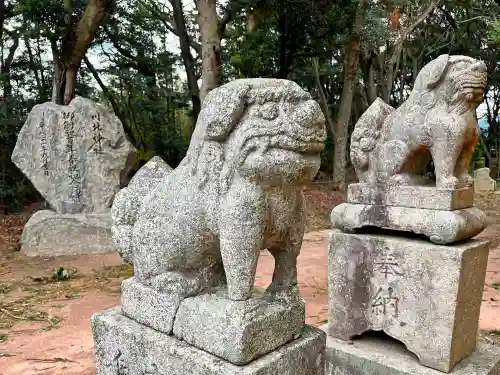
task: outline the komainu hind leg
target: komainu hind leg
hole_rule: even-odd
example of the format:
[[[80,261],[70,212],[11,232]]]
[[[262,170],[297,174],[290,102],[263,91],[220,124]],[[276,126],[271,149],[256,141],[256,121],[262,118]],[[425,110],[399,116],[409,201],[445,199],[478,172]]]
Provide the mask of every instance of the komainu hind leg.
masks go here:
[[[403,141],[396,140],[392,141],[389,141],[379,146],[378,153],[378,163],[377,167],[378,171],[378,182],[402,185],[407,185],[409,182],[406,175],[400,173],[410,154],[410,149]]]

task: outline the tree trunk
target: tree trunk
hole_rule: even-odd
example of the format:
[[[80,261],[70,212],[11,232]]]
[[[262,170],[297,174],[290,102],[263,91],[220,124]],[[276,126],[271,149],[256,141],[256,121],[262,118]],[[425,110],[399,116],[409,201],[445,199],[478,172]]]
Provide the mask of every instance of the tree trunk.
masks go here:
[[[346,50],[344,62],[344,78],[342,95],[339,110],[336,121],[334,143],[334,161],[333,184],[341,190],[345,190],[346,180],[347,149],[348,131],[348,127],[352,109],[353,95],[356,77],[356,73],[358,68],[361,41],[359,35],[354,34],[349,39]]]
[[[183,11],[182,0],[171,0],[174,16],[176,28],[179,38],[181,53],[186,72],[188,87],[191,97],[195,121],[201,109],[200,94],[195,69],[195,63],[190,50],[190,45],[188,32],[187,32],[185,19]]]
[[[198,12],[198,20],[202,45],[202,85],[200,91],[200,101],[202,102],[210,91],[216,88],[220,85],[221,66],[221,44],[218,29],[218,19],[216,9],[216,0],[198,0],[197,4]]]
[[[37,86],[38,95],[40,95],[42,91],[42,80],[41,80],[39,71],[35,60],[28,35],[24,35],[24,41],[26,49],[28,54],[30,67],[35,77],[36,82]]]
[[[72,16],[72,0],[64,0],[64,6],[66,11],[65,20],[67,28],[67,32],[62,41],[60,51],[57,47],[57,41],[51,41],[54,61],[54,74],[52,96],[52,100],[58,104],[68,105],[75,96],[77,75],[79,71],[82,61],[93,39],[104,19],[106,11],[107,0],[89,0],[88,4],[81,18],[75,27]]]

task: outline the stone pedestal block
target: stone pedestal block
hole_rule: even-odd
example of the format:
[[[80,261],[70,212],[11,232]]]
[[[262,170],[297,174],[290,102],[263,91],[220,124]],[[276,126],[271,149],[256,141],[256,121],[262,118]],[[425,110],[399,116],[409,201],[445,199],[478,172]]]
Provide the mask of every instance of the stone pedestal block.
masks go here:
[[[437,244],[449,244],[474,237],[485,229],[486,223],[486,215],[480,210],[474,207],[451,211],[379,205],[357,204],[344,203],[337,206],[332,210],[331,219],[333,226],[345,232],[351,232],[366,227],[390,228],[394,230],[411,232],[427,236],[431,241]]]
[[[121,309],[124,315],[154,329],[167,334],[171,334],[176,313],[181,302],[185,297],[184,293],[173,290],[168,294],[161,293],[154,289],[144,285],[137,281],[133,278],[122,281]]]
[[[348,342],[330,337],[328,337],[325,354],[325,375],[442,375],[443,373],[437,370],[422,366],[418,363],[418,359],[412,354],[400,343],[389,338],[369,337],[363,337],[352,342]],[[476,350],[468,357],[459,363],[452,371],[451,375],[500,375],[500,348],[484,344],[479,344]]]
[[[53,256],[74,255],[92,253],[106,253],[116,251],[111,238],[111,217],[110,213],[102,213],[58,214],[54,211],[48,210],[43,210],[35,213],[29,220],[25,226],[21,238],[21,251],[29,256]]]
[[[386,185],[365,183],[356,183],[348,185],[348,191],[347,202],[354,204],[379,205],[415,208],[448,211],[469,208],[473,206],[474,196],[474,188],[448,189],[439,189],[435,187],[417,186]]]
[[[474,189],[477,191],[494,191],[496,187],[496,181],[493,179],[491,177],[489,168],[479,168],[474,173]]]
[[[300,338],[256,360],[245,366],[238,366],[188,344],[172,336],[164,334],[140,324],[122,315],[118,307],[92,316],[92,324],[97,362],[97,375],[234,375],[324,375],[324,351],[326,336],[323,331],[310,327],[305,327]]]
[[[475,348],[481,302],[488,257],[488,241],[472,240],[452,246],[440,246],[422,240],[380,235],[349,234],[333,231],[330,236],[329,261],[329,325],[328,332],[332,336],[346,340],[370,330],[382,331],[404,343],[408,349],[418,356],[422,365],[448,372],[460,361],[472,353]]]
[[[227,296],[227,288],[218,291],[184,299],[180,305],[175,318],[174,335],[192,345],[238,365],[245,365],[253,360],[274,350],[299,337],[304,327],[305,315],[305,305],[298,291],[291,293],[287,293],[272,299],[255,291],[252,298],[246,301],[230,301]]]

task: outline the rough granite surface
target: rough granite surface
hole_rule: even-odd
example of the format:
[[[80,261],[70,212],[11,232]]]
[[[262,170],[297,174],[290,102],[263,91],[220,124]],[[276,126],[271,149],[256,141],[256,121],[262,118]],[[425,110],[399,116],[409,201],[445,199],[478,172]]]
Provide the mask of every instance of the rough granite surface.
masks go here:
[[[331,221],[334,228],[338,228],[345,232],[349,232],[368,227],[374,227],[392,229],[398,231],[404,231],[424,235],[437,244],[450,244],[471,238],[482,232],[485,228],[487,223],[485,213],[475,207],[460,210],[448,211],[377,205],[370,205],[343,203],[333,209],[331,215]]]
[[[325,375],[442,375],[443,372],[419,365],[417,358],[405,349],[404,345],[388,338],[370,337],[363,337],[352,342],[343,341],[328,336],[325,354]],[[456,375],[500,375],[500,348],[494,346],[481,343],[474,352],[455,367],[451,374]]]
[[[350,156],[360,182],[402,185],[422,185],[426,183],[426,167],[432,159],[435,168],[436,184],[437,188],[452,189],[472,185],[473,179],[468,173],[469,164],[478,139],[478,127],[475,111],[477,107],[483,100],[485,87],[487,82],[487,68],[485,63],[470,57],[441,55],[424,66],[416,77],[414,87],[407,100],[396,110],[378,98],[359,119],[352,134]]]
[[[120,310],[115,308],[94,314],[92,318],[92,324],[97,362],[97,375],[256,375],[324,375],[324,350],[326,338],[325,333],[320,330],[310,327],[305,328],[300,338],[245,366],[237,366],[177,339],[154,330],[138,323],[120,314]]]
[[[112,242],[110,227],[112,222],[110,213],[58,214],[51,210],[42,210],[36,212],[25,225],[21,238],[21,252],[29,256],[55,256],[72,255],[92,253],[104,253],[117,251]]]
[[[184,299],[181,303],[175,318],[174,335],[178,338],[198,348],[238,365],[244,365],[292,341],[300,336],[304,326],[305,316],[305,305],[297,290],[292,293],[282,293],[280,297],[272,296],[266,296],[254,291],[252,298],[246,301],[233,301],[227,298],[227,290],[222,289],[215,291]]]
[[[440,246],[422,240],[383,235],[349,234],[333,231],[330,236],[329,261],[329,322],[328,331],[331,336],[346,340],[370,330],[382,331],[404,343],[408,349],[418,356],[422,365],[448,372],[460,361],[475,350],[479,316],[489,251],[489,242],[482,240],[472,240],[452,246]]]
[[[450,189],[438,189],[434,187],[420,186],[400,186],[376,184],[358,183],[348,185],[348,191],[347,202],[353,204],[378,205],[415,208],[448,211],[468,208],[473,207],[474,199],[474,188]]]
[[[175,316],[181,302],[185,297],[184,292],[173,290],[169,294],[162,293],[150,287],[144,285],[136,281],[135,277],[122,281],[121,307],[123,315],[158,331],[168,334],[172,333]]]
[[[490,177],[490,168],[481,168],[474,171],[474,189],[477,191],[494,191],[496,188],[496,181]]]
[[[305,91],[292,81],[271,79],[243,79],[230,82],[210,92],[204,101],[187,154],[180,164],[147,193],[139,204],[127,204],[128,200],[137,202],[133,188],[116,197],[113,210],[114,225],[128,225],[114,232],[115,243],[127,260],[132,259],[136,279],[145,285],[160,289],[165,288],[162,281],[169,280],[168,274],[182,275],[197,270],[214,270],[213,277],[206,277],[207,287],[220,281],[220,267],[224,267],[230,300],[246,300],[250,298],[254,284],[257,262],[261,249],[266,248],[274,255],[276,266],[270,292],[291,289],[297,284],[296,259],[300,251],[304,229],[304,207],[303,186],[314,178],[320,166],[326,133],[324,116],[318,103]]]
[[[127,186],[118,192],[115,197],[115,203],[113,204],[111,212],[113,221],[113,225],[111,228],[113,239],[122,258],[128,263],[132,263],[132,249],[131,236],[132,230],[131,226],[135,221],[142,201],[149,192],[159,185],[162,180],[173,169],[164,161],[160,157],[156,156],[150,160],[140,169],[136,173]],[[120,198],[123,196],[127,197],[124,199]]]
[[[19,133],[16,145],[12,155],[12,160],[29,179],[54,210],[60,214],[91,213],[103,213],[109,211],[115,195],[126,181],[128,175],[136,160],[134,147],[128,142],[122,125],[118,118],[103,106],[81,97],[76,97],[67,107],[48,102],[38,105],[33,108]]]

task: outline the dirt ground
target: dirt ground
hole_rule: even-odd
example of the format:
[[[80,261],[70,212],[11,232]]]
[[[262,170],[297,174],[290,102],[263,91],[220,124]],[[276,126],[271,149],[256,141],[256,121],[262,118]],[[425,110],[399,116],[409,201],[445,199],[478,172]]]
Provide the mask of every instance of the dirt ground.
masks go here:
[[[90,317],[94,313],[119,304],[121,280],[132,275],[132,268],[125,264],[117,254],[75,256],[52,259],[28,258],[19,253],[17,243],[25,222],[39,206],[32,206],[22,214],[0,218],[0,375],[95,375],[95,367]],[[329,213],[334,206],[344,200],[344,195],[331,190],[327,184],[318,184],[306,192],[308,202],[307,229],[299,262],[299,283],[302,294],[307,304],[307,323],[318,326],[327,322],[327,237],[329,225]],[[500,345],[500,194],[477,195],[476,204],[488,213],[490,227],[479,236],[489,239],[492,243],[480,319],[481,340]],[[269,253],[263,250],[260,258],[256,285],[264,287],[270,283],[274,262]]]

